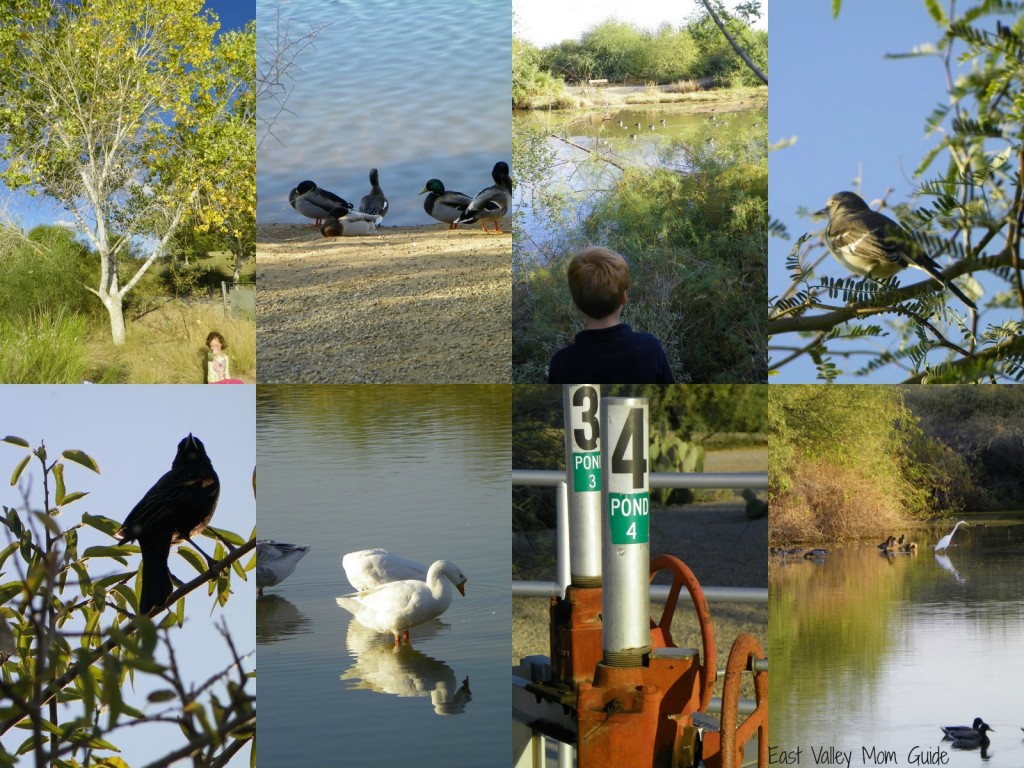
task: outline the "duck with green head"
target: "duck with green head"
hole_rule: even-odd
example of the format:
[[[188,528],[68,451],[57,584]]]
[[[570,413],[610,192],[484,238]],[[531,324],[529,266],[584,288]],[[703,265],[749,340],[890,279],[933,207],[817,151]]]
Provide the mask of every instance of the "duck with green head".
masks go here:
[[[465,213],[467,208],[472,201],[471,197],[460,192],[446,190],[441,180],[434,178],[427,181],[420,195],[427,193],[423,206],[426,213],[441,222],[449,224],[449,229],[456,229],[455,222]]]

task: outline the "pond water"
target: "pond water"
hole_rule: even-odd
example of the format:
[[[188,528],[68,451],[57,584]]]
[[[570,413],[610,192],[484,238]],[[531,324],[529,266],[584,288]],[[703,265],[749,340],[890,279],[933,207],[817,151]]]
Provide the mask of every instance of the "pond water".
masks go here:
[[[293,574],[257,601],[256,622],[260,712],[258,736],[260,765],[414,765],[475,768],[506,763],[511,750],[508,660],[511,653],[510,451],[510,388],[466,385],[429,387],[376,385],[372,386],[257,387],[257,456],[259,464],[259,536],[312,547]],[[340,564],[343,553],[379,546],[424,563],[447,557],[467,574],[465,598],[455,593],[450,608],[437,620],[412,630],[412,645],[393,649],[391,637],[364,630],[334,599],[352,591]]]
[[[739,144],[764,154],[766,145],[766,109],[727,112],[722,110],[695,112],[666,104],[607,111],[573,112],[516,111],[512,123],[543,128],[549,135],[545,145],[555,158],[551,176],[538,184],[548,192],[561,192],[566,199],[554,215],[560,217],[559,232],[579,230],[599,200],[613,189],[623,167],[667,168],[683,172],[691,170],[696,160],[711,155],[727,160]],[[524,258],[546,260],[545,251],[560,246],[565,240],[549,228],[550,214],[533,210],[532,190],[525,185],[518,185],[514,193],[514,207],[518,214],[523,236],[515,242],[517,265]]]
[[[286,110],[277,115],[272,136],[264,137],[257,153],[258,221],[309,223],[289,206],[288,193],[300,180],[309,179],[355,204],[370,188],[367,174],[372,166],[379,169],[381,187],[391,202],[385,225],[436,224],[424,211],[419,194],[428,178],[439,177],[448,188],[472,195],[493,183],[490,174],[495,161],[511,159],[510,107],[512,10],[510,0],[380,0],[371,4],[346,0],[257,2],[258,52],[261,63],[271,56],[276,30],[288,30],[292,42],[327,23],[312,45],[299,54]],[[266,99],[259,106],[261,119],[269,120],[277,109]]]
[[[873,542],[833,548],[825,558],[814,561],[791,557],[771,569],[769,645],[772,668],[770,694],[773,765],[794,764],[800,748],[799,765],[846,765],[844,753],[850,753],[853,764],[977,766],[982,760],[991,768],[1018,768],[1024,764],[1024,706],[1020,688],[1024,678],[1024,572],[1024,512],[969,517],[971,528],[961,527],[945,553],[934,553],[933,546],[953,525],[910,533],[921,549],[916,555],[883,556]],[[962,750],[945,741],[939,726],[969,724],[980,716],[994,729],[988,750]]]

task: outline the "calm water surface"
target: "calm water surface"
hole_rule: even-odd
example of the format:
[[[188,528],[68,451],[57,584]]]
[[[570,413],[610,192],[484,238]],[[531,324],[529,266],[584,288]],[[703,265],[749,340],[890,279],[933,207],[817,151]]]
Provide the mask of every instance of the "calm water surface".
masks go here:
[[[368,171],[378,167],[380,183],[391,204],[385,225],[436,224],[423,210],[419,194],[428,178],[439,177],[448,188],[472,195],[493,183],[489,174],[496,160],[511,161],[510,97],[511,93],[511,0],[380,0],[372,3],[343,0],[284,0],[257,3],[258,47],[261,62],[270,55],[275,30],[288,28],[292,41],[327,23],[313,45],[301,53],[286,111],[279,115],[273,131],[280,141],[263,135],[257,158],[258,221],[265,222],[309,222],[288,205],[288,191],[306,178],[356,204],[369,190]],[[266,120],[273,112],[272,104],[261,103],[260,116]]]
[[[546,183],[546,191],[561,191],[565,199],[557,214],[562,222],[553,233],[549,226],[550,213],[533,211],[530,189],[522,184],[514,190],[514,204],[525,237],[516,241],[517,258],[537,258],[545,261],[544,251],[564,245],[559,233],[580,228],[595,206],[614,186],[621,172],[619,166],[661,167],[687,173],[698,159],[712,154],[727,161],[737,141],[763,155],[766,150],[766,109],[713,113],[684,111],[664,105],[607,112],[595,111],[585,114],[560,112],[518,111],[512,121],[538,125],[554,137],[547,139],[547,147],[554,157],[553,171]]]
[[[259,536],[312,546],[292,576],[256,603],[260,714],[258,738],[260,765],[406,765],[473,768],[506,764],[511,751],[508,659],[511,653],[510,542],[510,396],[508,387],[467,386],[429,387],[375,385],[326,387],[259,387],[257,395],[257,450],[259,466]],[[442,619],[412,630],[412,646],[393,650],[390,638],[364,630],[334,600],[352,590],[340,565],[344,552],[380,546],[425,563],[447,557],[467,574],[466,597],[456,594]]]
[[[1020,768],[1024,763],[1024,588],[1024,512],[988,518],[985,527],[960,528],[946,554],[936,555],[931,546],[953,526],[910,533],[921,548],[917,555],[882,556],[872,542],[835,549],[820,563],[799,559],[772,570],[770,610],[771,704],[771,742],[782,753],[802,749],[800,765],[838,765],[814,759],[811,747],[852,751],[853,765],[934,765]],[[941,725],[969,724],[980,715],[994,730],[988,751],[953,749],[950,742],[942,740]],[[896,759],[880,763],[887,751]],[[775,764],[786,764],[780,753]]]

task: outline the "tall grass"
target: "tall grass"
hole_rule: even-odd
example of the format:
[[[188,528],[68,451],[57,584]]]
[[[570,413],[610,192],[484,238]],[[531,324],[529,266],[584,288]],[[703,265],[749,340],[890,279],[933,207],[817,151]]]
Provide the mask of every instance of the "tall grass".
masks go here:
[[[54,314],[35,312],[19,318],[0,319],[0,384],[53,383],[80,383],[88,378],[90,366],[84,346],[89,334],[89,322],[81,315],[59,311]]]
[[[109,341],[109,330],[105,335],[98,335],[92,346],[92,357],[100,368],[118,368],[121,382],[138,384],[157,383],[195,384],[204,382],[206,367],[206,336],[216,329],[226,340],[232,378],[255,382],[255,321],[250,317],[235,317],[225,314],[219,305],[177,303],[168,305],[128,324],[126,344],[116,348]]]

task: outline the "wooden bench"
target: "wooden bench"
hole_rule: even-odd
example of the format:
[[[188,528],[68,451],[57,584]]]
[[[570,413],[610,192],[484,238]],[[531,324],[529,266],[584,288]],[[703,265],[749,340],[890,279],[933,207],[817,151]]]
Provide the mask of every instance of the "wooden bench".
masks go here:
[[[608,79],[590,79],[587,83],[591,86],[608,86]]]

